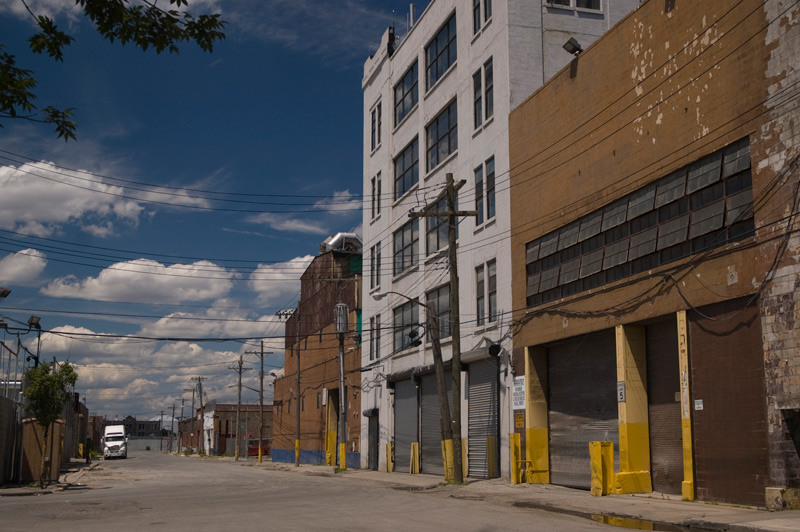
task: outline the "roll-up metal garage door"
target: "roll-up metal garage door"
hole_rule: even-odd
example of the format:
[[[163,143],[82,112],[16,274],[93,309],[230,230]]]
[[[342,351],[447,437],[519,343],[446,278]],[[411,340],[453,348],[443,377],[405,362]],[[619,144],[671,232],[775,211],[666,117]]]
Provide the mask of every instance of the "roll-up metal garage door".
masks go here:
[[[498,371],[497,360],[493,358],[476,361],[469,364],[468,413],[468,472],[470,477],[479,478],[489,478],[489,466],[487,453],[488,447],[488,438],[494,438],[494,459],[493,470],[496,476],[499,471],[499,428]]]
[[[421,457],[420,472],[428,474],[444,475],[444,470],[442,453],[441,422],[441,413],[436,378],[435,374],[426,374],[421,377],[420,398],[421,434],[420,453]],[[452,405],[452,372],[446,371],[445,376],[447,387],[448,404]]]
[[[394,413],[394,439],[395,471],[410,473],[411,443],[417,441],[418,425],[417,402],[417,388],[411,379],[395,382]]]
[[[763,507],[766,482],[768,478],[768,452],[764,362],[761,328],[758,309],[755,302],[740,299],[701,308],[699,312],[689,311],[690,339],[691,391],[694,407],[692,413],[697,497],[701,500],[717,500]]]
[[[618,410],[616,394],[616,355],[614,330],[590,334],[551,346],[548,350],[550,467],[552,484],[586,489],[590,489],[591,477],[589,451],[589,441],[609,441],[614,443],[615,469],[618,470]]]
[[[646,364],[652,484],[655,491],[670,494],[681,494],[681,484],[683,480],[683,452],[681,418],[679,361],[676,317],[671,315],[671,319],[645,327],[647,357]]]

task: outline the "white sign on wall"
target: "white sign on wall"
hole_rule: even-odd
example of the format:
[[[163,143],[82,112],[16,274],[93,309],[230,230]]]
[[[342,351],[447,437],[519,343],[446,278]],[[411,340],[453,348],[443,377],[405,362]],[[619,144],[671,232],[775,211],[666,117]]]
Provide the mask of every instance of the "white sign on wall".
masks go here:
[[[525,376],[515,376],[514,379],[512,400],[513,404],[513,410],[518,410],[525,409]]]

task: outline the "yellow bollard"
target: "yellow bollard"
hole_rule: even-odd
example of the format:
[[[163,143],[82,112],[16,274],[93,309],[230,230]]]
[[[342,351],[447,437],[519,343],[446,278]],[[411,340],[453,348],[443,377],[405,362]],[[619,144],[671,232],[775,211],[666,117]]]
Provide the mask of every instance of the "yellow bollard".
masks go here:
[[[346,460],[346,443],[340,443],[339,448],[339,467],[342,471],[347,469]]]
[[[511,484],[514,485],[521,483],[521,471],[520,467],[521,443],[520,434],[516,433],[512,433],[509,438],[510,446],[510,454]]]

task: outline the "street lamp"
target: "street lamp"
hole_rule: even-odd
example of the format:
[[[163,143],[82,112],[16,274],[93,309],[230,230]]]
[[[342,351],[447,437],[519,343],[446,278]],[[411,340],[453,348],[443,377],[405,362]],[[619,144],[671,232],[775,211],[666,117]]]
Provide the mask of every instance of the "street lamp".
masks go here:
[[[429,335],[431,339],[435,371],[437,382],[437,393],[440,405],[440,417],[444,422],[440,423],[441,437],[445,447],[445,480],[453,480],[456,466],[460,467],[460,460],[456,460],[453,444],[453,433],[452,426],[454,422],[452,418],[447,396],[446,381],[440,339],[440,326],[438,316],[435,309],[431,303],[422,303],[426,310],[426,322]],[[419,303],[418,301],[398,292],[389,291],[373,294],[373,299],[379,301],[389,294],[394,294],[414,303]],[[460,375],[453,374],[453,379],[460,378]],[[416,340],[411,345],[418,343],[422,341]]]
[[[11,290],[5,287],[0,287],[0,301],[1,301],[7,297],[11,292]]]

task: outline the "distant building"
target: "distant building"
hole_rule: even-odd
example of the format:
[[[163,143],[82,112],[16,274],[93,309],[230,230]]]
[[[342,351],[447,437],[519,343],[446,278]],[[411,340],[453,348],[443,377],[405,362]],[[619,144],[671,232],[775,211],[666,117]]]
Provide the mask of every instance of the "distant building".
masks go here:
[[[275,428],[272,452],[273,461],[294,463],[298,410],[300,420],[299,457],[302,463],[338,465],[338,428],[341,401],[345,401],[346,418],[345,423],[346,462],[349,467],[360,467],[361,376],[359,369],[361,357],[361,241],[355,234],[339,233],[322,242],[319,252],[301,277],[301,291],[299,304],[286,322],[286,348],[283,376],[276,379],[274,391],[274,409]],[[340,395],[339,341],[334,322],[334,309],[340,301],[349,308],[349,331],[344,337],[344,370],[345,374],[344,399]],[[299,392],[297,387],[298,361],[300,381]]]
[[[775,0],[746,0],[739,2],[668,2],[649,0],[590,47],[511,113],[509,120],[511,233],[514,347],[516,375],[525,375],[521,433],[528,481],[589,488],[592,478],[589,441],[605,441],[614,444],[613,490],[619,493],[655,491],[705,501],[722,501],[777,509],[797,506],[800,499],[800,328],[800,281],[798,221],[800,170],[798,87],[800,80],[800,7]]]

